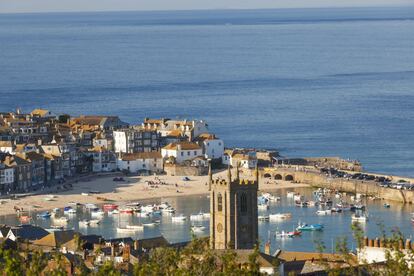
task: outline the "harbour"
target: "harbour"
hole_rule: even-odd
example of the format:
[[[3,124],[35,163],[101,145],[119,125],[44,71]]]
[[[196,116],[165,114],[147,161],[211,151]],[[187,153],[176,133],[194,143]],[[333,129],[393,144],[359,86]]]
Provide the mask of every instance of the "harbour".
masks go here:
[[[350,247],[355,249],[351,228],[352,222],[352,212],[348,211],[326,215],[318,215],[316,211],[324,209],[317,206],[297,207],[293,198],[287,198],[288,191],[298,193],[308,200],[313,199],[314,188],[299,188],[297,189],[281,189],[270,193],[276,197],[280,197],[280,201],[269,201],[269,209],[258,211],[260,216],[270,216],[268,214],[287,213],[292,215],[287,218],[273,219],[266,221],[259,221],[259,237],[262,242],[270,240],[272,253],[279,249],[293,251],[316,251],[316,243],[324,243],[327,252],[335,251],[336,237],[346,237],[350,243]],[[65,214],[60,215],[68,217],[68,222],[62,225],[66,229],[72,229],[86,235],[96,234],[101,235],[107,239],[130,237],[134,239],[139,239],[163,236],[171,243],[185,242],[191,240],[193,233],[191,229],[193,225],[206,227],[201,231],[196,231],[195,235],[201,237],[209,235],[209,218],[191,220],[190,217],[202,212],[209,212],[209,197],[205,195],[193,195],[195,196],[161,198],[157,200],[149,200],[139,201],[145,205],[169,202],[176,210],[175,214],[165,215],[153,215],[146,217],[142,217],[135,214],[113,214],[103,213],[100,224],[85,226],[80,221],[93,219],[90,212],[86,211],[84,207],[79,206],[75,215]],[[384,200],[367,201],[366,207],[369,214],[369,221],[360,224],[364,234],[370,237],[381,237],[383,229],[389,234],[398,224],[398,228],[406,237],[410,238],[413,232],[413,225],[410,219],[413,208],[410,204],[392,203],[389,208],[384,207]],[[323,231],[303,231],[299,237],[276,237],[276,232],[287,232],[294,231],[299,223],[316,224],[323,224]],[[45,218],[37,217],[34,211],[31,215],[33,224],[49,229],[54,225],[60,225],[52,218]],[[145,226],[141,230],[121,232],[117,231],[117,227],[125,227],[129,225],[140,225],[152,222],[157,220],[161,222],[155,226]],[[16,215],[7,215],[0,217],[0,224],[17,225],[21,223]],[[172,216],[183,214],[187,219],[180,221],[173,221]],[[101,209],[104,205],[98,205]]]

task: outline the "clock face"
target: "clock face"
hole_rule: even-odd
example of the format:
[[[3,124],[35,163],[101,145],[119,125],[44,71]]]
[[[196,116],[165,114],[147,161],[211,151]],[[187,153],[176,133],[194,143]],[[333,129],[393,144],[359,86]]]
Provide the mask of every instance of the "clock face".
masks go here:
[[[221,223],[218,223],[217,226],[217,232],[220,233],[223,231],[223,227]]]

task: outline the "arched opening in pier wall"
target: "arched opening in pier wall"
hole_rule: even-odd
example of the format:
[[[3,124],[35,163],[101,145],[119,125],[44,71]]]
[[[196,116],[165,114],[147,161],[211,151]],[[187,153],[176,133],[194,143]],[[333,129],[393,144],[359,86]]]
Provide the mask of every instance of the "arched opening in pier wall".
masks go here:
[[[285,181],[293,181],[294,179],[295,178],[291,175],[286,175],[285,177]]]
[[[271,178],[271,175],[269,173],[265,173],[263,177],[266,178]]]
[[[283,179],[282,175],[278,174],[277,173],[274,177],[275,180],[282,180]]]

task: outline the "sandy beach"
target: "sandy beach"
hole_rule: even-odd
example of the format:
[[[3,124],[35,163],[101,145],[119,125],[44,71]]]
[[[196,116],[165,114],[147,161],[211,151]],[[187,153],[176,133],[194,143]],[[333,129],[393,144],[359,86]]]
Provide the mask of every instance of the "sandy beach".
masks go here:
[[[77,202],[82,204],[89,203],[101,204],[107,202],[124,203],[124,202],[163,198],[169,197],[208,194],[208,176],[191,176],[188,181],[184,181],[182,176],[163,176],[139,176],[123,177],[125,181],[113,181],[113,176],[98,177],[83,181],[73,184],[73,189],[58,193],[50,193],[39,195],[28,196],[14,200],[9,199],[3,200],[0,206],[0,215],[15,214],[14,207],[22,208],[26,211],[34,211],[51,210],[54,208],[62,208],[70,202]],[[307,187],[307,184],[299,184],[277,180],[260,179],[258,188],[262,191],[270,191],[279,189],[290,188]],[[226,178],[226,171],[222,171],[214,174],[214,178],[219,177]],[[149,181],[165,184],[148,185]],[[93,194],[89,191],[96,191],[100,194]],[[55,195],[51,201],[49,195]]]

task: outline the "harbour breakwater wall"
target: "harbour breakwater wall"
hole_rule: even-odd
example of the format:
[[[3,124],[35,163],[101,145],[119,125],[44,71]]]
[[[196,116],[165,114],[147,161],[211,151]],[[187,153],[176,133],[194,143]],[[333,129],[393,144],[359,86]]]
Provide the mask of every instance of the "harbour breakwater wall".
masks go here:
[[[345,178],[335,178],[329,177],[314,169],[303,167],[290,168],[276,167],[274,168],[265,168],[261,173],[263,178],[268,178],[286,180],[309,185],[315,187],[327,188],[344,192],[357,193],[371,196],[375,196],[389,200],[407,203],[414,203],[414,191],[408,190],[401,190],[384,187],[380,187],[377,182],[357,180]],[[400,179],[397,176],[396,179]]]

